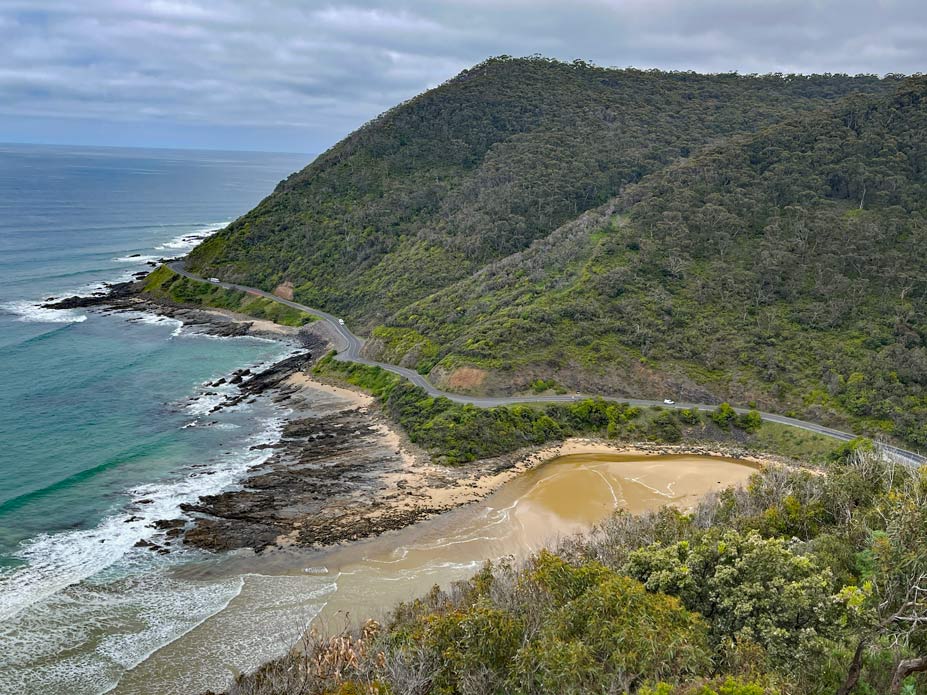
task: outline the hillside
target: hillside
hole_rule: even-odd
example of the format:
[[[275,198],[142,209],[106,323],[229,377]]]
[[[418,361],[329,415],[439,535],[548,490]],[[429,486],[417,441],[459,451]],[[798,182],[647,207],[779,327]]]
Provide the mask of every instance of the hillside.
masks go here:
[[[190,258],[193,270],[270,290],[283,281],[293,282],[296,300],[346,316],[355,326],[372,328],[403,307],[477,271],[486,264],[522,250],[586,210],[602,205],[627,185],[730,134],[751,131],[857,91],[885,92],[897,81],[865,77],[827,76],[743,76],[604,69],[578,62],[569,64],[546,60],[497,58],[485,62],[373,120],[278,186],[259,206],[195,250]]]
[[[369,333],[368,355],[416,368],[447,389],[484,393],[561,389],[644,397],[756,403],[759,407],[927,445],[927,352],[924,321],[924,79],[838,76],[745,76],[606,69],[539,59],[498,58],[487,61],[373,120],[284,182],[259,206],[195,249],[189,262],[195,272],[268,289],[291,282],[295,300],[343,315],[356,330]]]
[[[822,420],[854,419],[870,431],[890,433],[921,446],[927,445],[927,228],[927,79],[911,79],[894,96],[854,97],[833,108],[800,116],[752,135],[736,137],[642,180],[602,207],[570,223],[529,248],[395,314],[377,334],[379,352],[415,363],[450,382],[464,365],[482,390],[524,389],[540,377],[570,388],[653,396],[664,392],[695,399],[730,398],[772,410],[797,410]]]
[[[571,538],[554,551],[543,550],[523,564],[508,558],[485,566],[468,580],[394,607],[380,623],[369,619],[361,628],[326,634],[313,631],[285,656],[235,680],[228,695],[399,693],[458,695],[602,695],[618,693],[645,695],[922,695],[927,691],[927,615],[922,597],[927,561],[927,511],[922,503],[927,483],[919,472],[890,465],[865,448],[847,450],[828,465],[826,476],[806,469],[769,466],[753,475],[748,486],[709,494],[689,514],[670,507],[641,517],[619,512],[590,535]]]

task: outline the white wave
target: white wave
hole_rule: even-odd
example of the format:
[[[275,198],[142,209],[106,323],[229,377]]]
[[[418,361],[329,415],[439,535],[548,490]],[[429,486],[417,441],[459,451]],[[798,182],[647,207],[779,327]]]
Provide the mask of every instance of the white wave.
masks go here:
[[[68,309],[48,309],[41,306],[41,304],[23,300],[17,300],[0,305],[6,312],[19,316],[18,321],[41,323],[78,323],[86,320],[87,316],[76,310]]]
[[[173,337],[183,326],[183,322],[174,318],[146,312],[138,312],[133,311],[119,314],[128,321],[144,325],[156,325],[173,326],[174,328],[171,334]]]
[[[42,302],[23,300],[17,300],[0,305],[2,309],[19,316],[19,321],[45,323],[75,323],[85,321],[87,316],[75,310],[54,310],[41,308]],[[180,255],[192,249],[204,239],[227,225],[217,223],[186,233],[155,247],[155,251],[172,251],[171,255]],[[96,281],[86,284],[70,292],[61,292],[62,296],[91,296],[97,293],[106,291],[109,284],[133,280],[137,271],[131,268],[123,271],[117,278]],[[142,265],[163,261],[163,255],[122,255],[110,259],[115,263],[130,263]],[[173,335],[180,335],[179,327]]]
[[[239,576],[206,583],[182,582],[153,568],[153,560],[146,558],[147,562],[129,564],[125,569],[133,574],[101,584],[82,584],[70,588],[28,611],[0,624],[0,639],[9,646],[0,662],[0,679],[15,692],[101,693],[114,686],[124,671],[136,665],[159,648],[188,632],[225,607],[240,592],[243,582]]]
[[[166,692],[189,693],[224,690],[229,681],[229,665],[242,672],[252,671],[267,660],[286,653],[298,640],[308,624],[319,614],[330,596],[337,588],[337,582],[328,577],[247,574],[237,600],[226,609],[216,612],[201,629],[197,642],[205,639],[215,645],[221,644],[221,653],[217,655],[213,648],[204,653],[197,648],[176,650],[168,657],[170,673],[165,680],[147,686],[146,692]],[[123,691],[132,690],[127,684],[123,684]]]
[[[189,414],[199,417],[210,415],[215,407],[223,404],[228,397],[240,393],[238,386],[230,382],[231,374],[224,374],[225,383],[215,386],[211,385],[221,377],[215,374],[201,384],[202,390],[200,394],[184,401],[176,402],[175,407],[182,408]],[[251,374],[246,379],[265,370],[280,361],[300,353],[300,349],[291,349],[281,355],[272,357],[249,367]],[[251,409],[246,401],[224,409],[224,411],[239,411]],[[185,337],[198,337],[211,338],[216,336],[195,333],[183,333]],[[232,429],[238,426],[230,423],[221,423],[215,426],[220,429]],[[238,337],[216,337],[223,340],[240,338],[251,339],[250,335]],[[186,427],[196,426],[197,420],[183,426]],[[178,328],[174,335],[181,329]],[[288,409],[285,414],[289,413]]]
[[[181,235],[169,241],[163,243],[155,247],[156,251],[160,250],[176,252],[185,252],[191,250],[202,241],[213,234],[228,225],[225,224],[217,224],[208,226],[198,230]]]
[[[157,262],[162,260],[163,256],[141,255],[133,256],[122,256],[111,259],[113,262],[124,263],[136,263],[143,264],[151,262]]]
[[[280,343],[278,339],[246,334],[248,335],[226,336],[216,335],[198,330],[196,326],[192,326],[188,329],[182,325],[172,333],[172,337],[193,338],[220,341],[239,341],[243,340],[248,341],[272,343]]]
[[[158,536],[161,532],[152,527],[155,520],[181,518],[180,504],[195,501],[202,495],[223,490],[237,483],[248,470],[269,458],[272,450],[264,449],[251,450],[251,446],[277,442],[284,423],[283,418],[272,418],[264,423],[264,428],[245,442],[244,451],[224,457],[177,480],[140,486],[129,491],[135,499],[148,499],[149,503],[135,506],[105,519],[92,529],[40,535],[28,542],[14,555],[27,563],[15,569],[0,569],[0,623],[16,615],[28,607],[49,597],[108,568],[132,552],[148,552],[134,548],[137,542]]]
[[[225,402],[227,394],[216,392],[209,392],[196,397],[186,406],[185,410],[192,415],[199,416],[210,414],[214,408]]]
[[[81,695],[107,691],[115,686],[126,671],[135,667],[161,648],[201,626],[209,636],[221,636],[223,655],[220,659],[204,659],[194,648],[171,657],[178,673],[171,676],[173,689],[159,689],[163,682],[148,688],[153,692],[199,692],[224,685],[229,673],[225,665],[232,662],[239,670],[250,670],[285,651],[299,638],[300,631],[322,610],[329,595],[337,588],[336,577],[243,575],[191,580],[172,575],[169,566],[184,560],[140,555],[99,576],[98,580],[73,586],[0,625],[0,641],[9,646],[0,658],[0,680],[11,688],[10,692],[57,692]],[[241,595],[245,600],[229,611],[232,600]]]

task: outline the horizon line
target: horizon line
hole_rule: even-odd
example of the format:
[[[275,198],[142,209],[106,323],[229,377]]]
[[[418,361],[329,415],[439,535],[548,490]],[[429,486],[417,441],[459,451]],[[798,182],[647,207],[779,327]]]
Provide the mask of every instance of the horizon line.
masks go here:
[[[42,147],[67,147],[87,149],[123,149],[206,152],[246,153],[265,154],[292,155],[315,157],[321,153],[313,152],[272,150],[203,147],[133,145],[116,145],[52,142],[4,141],[0,141],[0,147],[13,146]]]

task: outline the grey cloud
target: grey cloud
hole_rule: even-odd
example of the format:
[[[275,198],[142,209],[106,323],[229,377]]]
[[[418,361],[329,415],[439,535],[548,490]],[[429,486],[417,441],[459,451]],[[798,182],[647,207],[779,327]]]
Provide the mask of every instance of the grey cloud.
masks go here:
[[[93,120],[139,129],[157,123],[160,131],[222,127],[240,138],[261,131],[260,142],[273,141],[273,129],[280,129],[280,149],[289,148],[286,139],[302,133],[298,149],[321,149],[375,115],[490,55],[540,53],[564,59],[582,58],[604,65],[744,72],[918,72],[927,58],[927,4],[919,0],[860,2],[829,0],[573,0],[473,0],[467,3],[430,0],[355,0],[351,2],[298,2],[294,0],[37,0],[5,0],[0,11],[0,124],[7,130],[28,133],[31,118],[45,127],[57,121],[65,134],[69,124]],[[247,148],[249,142],[229,142]]]

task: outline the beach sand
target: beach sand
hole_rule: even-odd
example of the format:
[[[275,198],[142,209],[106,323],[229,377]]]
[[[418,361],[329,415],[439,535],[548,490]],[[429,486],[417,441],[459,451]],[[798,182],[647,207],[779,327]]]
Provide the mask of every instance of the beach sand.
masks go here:
[[[427,453],[417,447],[381,413],[374,397],[357,390],[325,383],[304,372],[290,376],[288,383],[301,389],[303,397],[310,402],[322,393],[342,401],[345,410],[357,409],[371,420],[371,429],[378,445],[396,456],[384,461],[373,488],[355,498],[355,512],[361,517],[377,522],[385,515],[416,521],[485,499],[509,483],[546,462],[567,457],[582,456],[589,460],[628,462],[630,475],[647,477],[648,484],[660,489],[668,488],[688,491],[676,497],[667,497],[662,501],[687,507],[709,490],[742,483],[753,470],[738,464],[749,463],[755,468],[774,461],[727,450],[722,447],[705,447],[640,444],[630,445],[595,439],[571,438],[554,445],[461,466],[450,467],[433,463]],[[721,467],[702,466],[707,457],[717,459]],[[292,545],[295,535],[281,537],[282,545]],[[666,466],[666,456],[672,457],[672,466]],[[663,462],[651,465],[646,461],[659,459]]]
[[[285,652],[284,635],[292,645],[310,624],[333,633],[370,617],[381,619],[395,604],[427,593],[431,587],[470,577],[485,560],[511,556],[521,559],[545,546],[554,546],[566,537],[589,530],[619,507],[638,514],[670,504],[687,508],[702,495],[718,487],[743,484],[755,471],[756,465],[715,457],[617,449],[593,441],[573,440],[539,454],[555,453],[555,458],[541,462],[529,456],[523,464],[531,470],[506,471],[507,484],[498,476],[485,476],[473,490],[439,490],[430,498],[452,505],[496,489],[482,500],[383,535],[318,551],[293,550],[225,560],[238,563],[228,570],[245,578],[242,592],[229,606],[128,673],[115,693],[131,693],[143,685],[167,692],[181,681],[189,692],[222,687],[231,669],[253,668],[257,663]],[[306,587],[283,597],[280,592],[287,582]],[[422,482],[422,493],[432,495],[426,480]]]

